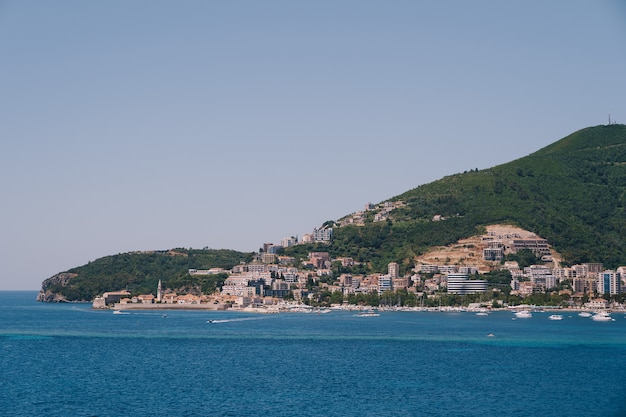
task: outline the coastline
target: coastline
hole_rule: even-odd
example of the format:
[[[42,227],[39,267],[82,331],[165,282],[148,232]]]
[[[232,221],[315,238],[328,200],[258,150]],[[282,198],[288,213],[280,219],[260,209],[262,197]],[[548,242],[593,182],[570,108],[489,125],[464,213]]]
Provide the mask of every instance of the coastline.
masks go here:
[[[514,312],[521,310],[529,310],[535,312],[558,312],[565,313],[594,312],[598,310],[585,308],[562,308],[551,306],[542,306],[520,305],[496,309],[457,307],[393,307],[378,306],[376,307],[355,305],[337,305],[329,307],[314,307],[306,305],[288,304],[254,307],[235,307],[225,304],[210,304],[206,303],[196,304],[170,304],[162,303],[156,304],[128,303],[124,304],[116,303],[106,309],[117,311],[126,310],[146,310],[211,311],[228,311],[267,314],[295,312],[304,313],[314,313],[336,311],[353,311],[358,312],[372,310],[380,312],[468,312],[472,313],[505,311]],[[606,312],[618,312],[622,310],[605,309]]]
[[[208,303],[200,304],[150,304],[132,303],[124,304],[116,303],[109,309],[114,310],[185,310],[208,310],[212,311],[221,310],[231,310],[224,304],[206,304]]]

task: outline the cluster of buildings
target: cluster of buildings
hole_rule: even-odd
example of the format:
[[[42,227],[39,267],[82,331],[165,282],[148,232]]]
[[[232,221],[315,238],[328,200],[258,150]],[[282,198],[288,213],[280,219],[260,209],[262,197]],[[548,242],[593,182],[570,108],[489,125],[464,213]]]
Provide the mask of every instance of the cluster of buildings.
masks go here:
[[[290,256],[280,256],[281,249],[299,244],[298,238],[292,236],[281,240],[280,245],[265,243],[252,262],[239,264],[227,271],[220,268],[202,269],[188,269],[191,276],[225,273],[229,275],[218,293],[209,295],[176,294],[171,291],[164,291],[159,280],[157,295],[149,294],[133,296],[127,291],[108,292],[94,300],[94,308],[105,308],[113,304],[121,305],[144,304],[196,305],[204,304],[242,307],[271,305],[282,299],[291,298],[298,302],[318,295],[312,291],[340,292],[344,298],[354,294],[379,294],[400,289],[415,292],[429,292],[446,291],[453,294],[473,294],[487,291],[488,285],[487,280],[473,279],[479,272],[478,266],[439,264],[418,264],[410,276],[401,276],[399,264],[391,262],[386,273],[363,275],[342,274],[338,277],[333,277],[332,264],[339,261],[343,267],[355,266],[355,261],[348,257],[331,259],[328,252],[310,252],[301,269],[296,266],[296,259]],[[592,296],[596,294],[620,294],[626,273],[626,267],[621,267],[616,270],[605,270],[600,263],[588,263],[565,268],[556,267],[556,262],[552,262],[551,248],[546,240],[533,235],[522,236],[517,233],[488,233],[482,237],[483,259],[499,267],[507,253],[516,253],[523,249],[529,250],[547,263],[520,268],[517,262],[504,262],[503,267],[511,273],[511,293],[522,297],[556,288],[563,279],[571,282],[571,297]],[[332,227],[323,226],[303,236],[302,242],[329,242],[332,236]],[[384,213],[401,206],[401,202],[385,204],[377,214]],[[372,210],[374,206],[367,204],[365,211]]]
[[[505,262],[503,267],[511,273],[511,293],[523,297],[557,288],[562,281],[567,280],[571,283],[571,294],[575,299],[596,294],[604,294],[617,295],[622,293],[626,278],[626,266],[619,267],[615,270],[606,270],[601,263],[587,263],[564,268],[550,266],[543,264],[520,268],[517,262]],[[437,291],[446,288],[448,293],[464,294],[484,292],[487,288],[487,282],[483,280],[469,279],[468,277],[477,273],[478,269],[474,267],[447,265],[425,265],[420,265],[420,273],[433,276],[423,281],[424,289],[431,291]]]
[[[314,229],[312,233],[308,233],[303,235],[301,240],[299,241],[297,236],[293,236],[281,239],[280,244],[264,243],[259,255],[261,257],[260,261],[267,264],[277,262],[281,264],[292,264],[296,261],[292,257],[284,256],[278,256],[282,249],[297,245],[297,244],[316,243],[329,243],[332,237],[333,229],[332,227],[327,225]]]
[[[152,294],[143,294],[132,296],[130,292],[126,290],[106,292],[100,297],[95,298],[92,305],[94,309],[107,308],[114,305],[121,308],[124,307],[141,305],[142,306],[160,304],[158,305],[181,306],[199,305],[201,304],[214,306],[213,308],[218,309],[218,304],[222,301],[213,295],[202,295],[186,294],[180,295],[173,292],[164,290],[160,279],[157,288],[156,295]]]
[[[108,292],[94,300],[94,308],[106,308],[114,304],[121,308],[134,304],[182,305],[186,306],[203,305],[215,308],[237,308],[271,306],[288,297],[300,302],[317,294],[311,290],[311,283],[323,291],[340,292],[344,298],[354,294],[370,294],[374,292],[380,296],[386,292],[402,289],[416,293],[443,291],[459,295],[486,292],[488,285],[487,280],[469,279],[478,271],[473,267],[458,267],[450,265],[421,265],[420,270],[409,276],[401,276],[398,263],[389,263],[387,274],[354,275],[345,273],[328,281],[322,278],[331,274],[330,263],[339,261],[344,265],[353,265],[354,261],[349,258],[331,259],[327,252],[310,252],[306,263],[309,268],[301,270],[288,264],[269,264],[258,261],[238,265],[228,272],[220,269],[189,269],[190,275],[207,275],[225,272],[229,273],[219,293],[207,295],[179,295],[169,291],[164,291],[160,281],[156,293],[133,296],[127,291]],[[508,262],[504,265],[512,274],[511,293],[526,296],[554,288],[563,279],[572,281],[572,298],[607,293],[620,295],[622,286],[621,278],[626,276],[626,267],[621,267],[616,270],[604,270],[601,264],[583,264],[567,268],[551,269],[543,265],[534,265],[521,270],[514,262]]]
[[[605,294],[616,295],[621,293],[622,279],[626,278],[626,267],[621,267],[616,270],[606,270],[601,263],[586,263],[569,267],[561,268],[553,262],[550,246],[546,240],[533,235],[529,236],[522,236],[517,233],[511,233],[499,234],[492,232],[484,236],[485,247],[483,251],[483,259],[493,261],[501,261],[507,253],[516,253],[525,249],[530,250],[538,258],[547,263],[539,265],[533,265],[520,269],[516,262],[505,262],[504,266],[511,274],[512,278],[511,285],[512,293],[525,296],[555,288],[564,280],[569,280],[572,284],[572,297],[579,297],[592,294]]]
[[[623,282],[626,278],[626,267],[622,266],[614,270],[606,270],[601,263],[586,263],[569,267],[561,267],[551,260],[550,247],[545,239],[533,238],[529,239],[516,236],[511,236],[510,244],[506,244],[499,240],[489,241],[483,251],[484,260],[495,261],[494,264],[509,271],[511,275],[511,293],[523,297],[557,288],[565,279],[571,283],[571,295],[576,298],[581,298],[586,295],[601,294],[617,295],[622,293]],[[424,282],[425,287],[432,291],[440,290],[445,286],[448,292],[462,294],[486,291],[487,284],[481,280],[468,280],[467,276],[473,275],[479,272],[478,268],[473,266],[441,265],[423,264],[419,266],[419,272],[434,276]],[[516,253],[522,249],[529,249],[546,263],[520,268],[518,262],[507,261],[502,264],[500,262],[507,253]]]
[[[503,239],[502,237],[496,238],[492,235],[483,236],[483,241],[486,247],[483,250],[483,259],[490,261],[502,261],[507,253],[516,253],[522,250],[526,249],[531,251],[539,258],[545,261],[551,261],[552,259],[550,246],[546,239],[535,237],[522,237],[516,234],[512,234]]]
[[[306,269],[300,270],[296,267],[278,264],[265,264],[261,262],[253,262],[249,264],[242,264],[234,267],[232,273],[225,281],[221,289],[221,295],[241,297],[237,302],[244,306],[255,303],[264,297],[285,298],[288,293],[297,301],[315,296],[310,290],[311,284],[318,286],[322,290],[331,292],[340,291],[345,297],[351,294],[376,292],[379,294],[399,288],[409,288],[409,278],[400,277],[398,263],[389,264],[387,274],[376,274],[365,276],[354,276],[350,274],[342,274],[329,285],[323,278],[332,274],[331,262],[340,262],[345,266],[354,265],[354,260],[350,258],[331,259],[328,252],[311,252],[304,262]]]
[[[339,221],[339,225],[365,225],[367,216],[370,212],[373,212],[372,222],[379,222],[386,221],[392,211],[405,205],[405,203],[401,201],[387,201],[376,205],[369,203],[365,204],[364,210],[355,212]]]
[[[587,263],[565,268],[550,268],[545,265],[533,265],[521,270],[514,264],[507,265],[512,276],[511,287],[514,293],[524,296],[554,288],[563,280],[571,280],[573,296],[578,297],[595,293],[617,295],[622,293],[623,280],[626,276],[626,267],[622,266],[614,270],[606,270],[601,263]]]

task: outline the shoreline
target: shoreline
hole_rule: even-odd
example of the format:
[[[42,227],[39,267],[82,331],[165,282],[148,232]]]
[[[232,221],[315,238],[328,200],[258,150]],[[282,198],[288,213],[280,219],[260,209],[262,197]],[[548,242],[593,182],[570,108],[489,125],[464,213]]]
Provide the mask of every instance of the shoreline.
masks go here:
[[[626,310],[575,308],[563,308],[547,306],[537,306],[521,305],[495,309],[458,307],[377,307],[353,305],[346,305],[326,307],[313,307],[305,305],[277,305],[257,307],[232,307],[225,304],[148,304],[132,303],[124,304],[116,303],[106,309],[115,311],[128,310],[145,310],[214,311],[228,311],[267,314],[272,313],[285,313],[294,312],[305,313],[339,311],[353,311],[358,312],[372,310],[383,312],[467,312],[471,313],[482,312],[496,312],[501,311],[514,313],[520,310],[530,310],[534,312],[567,313],[592,312],[603,311],[614,313]]]
[[[224,304],[149,304],[124,304],[116,303],[111,307],[105,308],[112,310],[188,310],[207,310],[218,311],[231,310]]]

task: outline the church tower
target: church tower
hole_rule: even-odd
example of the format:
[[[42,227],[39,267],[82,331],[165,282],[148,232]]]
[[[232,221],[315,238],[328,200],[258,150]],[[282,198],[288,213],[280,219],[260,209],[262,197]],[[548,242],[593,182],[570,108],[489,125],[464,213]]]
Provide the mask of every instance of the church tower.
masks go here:
[[[159,303],[162,301],[163,292],[162,288],[162,284],[161,280],[159,280],[157,289],[156,302]]]

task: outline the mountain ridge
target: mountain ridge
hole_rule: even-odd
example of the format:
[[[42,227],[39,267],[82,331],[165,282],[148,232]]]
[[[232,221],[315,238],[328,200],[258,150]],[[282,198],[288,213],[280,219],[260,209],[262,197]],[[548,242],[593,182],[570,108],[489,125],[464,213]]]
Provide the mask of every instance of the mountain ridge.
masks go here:
[[[389,224],[367,223],[362,227],[342,226],[335,231],[333,245],[339,250],[363,260],[361,254],[372,251],[367,249],[384,249],[383,256],[374,256],[375,269],[381,269],[389,262],[403,262],[407,269],[411,267],[411,257],[418,255],[430,245],[445,245],[477,233],[481,227],[491,224],[510,223],[543,236],[551,242],[569,264],[592,261],[614,266],[624,262],[626,223],[624,208],[626,200],[626,125],[602,125],[579,130],[558,141],[522,158],[489,168],[446,176],[439,180],[424,184],[387,200],[391,202],[402,202],[402,206],[390,212],[388,218]],[[349,241],[360,241],[361,249],[353,248]],[[445,222],[432,222],[435,216],[446,218]],[[440,238],[424,237],[443,232]]]

